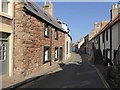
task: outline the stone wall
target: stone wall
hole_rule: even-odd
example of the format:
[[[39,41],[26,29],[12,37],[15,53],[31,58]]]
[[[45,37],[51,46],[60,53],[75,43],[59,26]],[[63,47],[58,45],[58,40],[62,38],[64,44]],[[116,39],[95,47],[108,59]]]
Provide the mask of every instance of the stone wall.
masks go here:
[[[44,35],[44,25],[45,21],[37,17],[33,14],[23,8],[23,3],[16,3],[15,6],[15,28],[14,45],[14,75],[20,75],[24,76],[29,75],[34,72],[34,71],[39,70],[40,67],[43,66],[43,59],[44,46],[50,46],[51,42],[52,43],[52,49],[51,53],[52,63],[54,63],[54,48],[57,47],[63,47],[63,56],[64,54],[64,44],[65,34],[63,32],[59,31],[58,34],[59,35],[58,40],[55,40],[54,37],[54,27],[52,28],[52,42],[51,39],[51,38],[45,38]],[[49,64],[49,62],[45,64],[44,65]]]

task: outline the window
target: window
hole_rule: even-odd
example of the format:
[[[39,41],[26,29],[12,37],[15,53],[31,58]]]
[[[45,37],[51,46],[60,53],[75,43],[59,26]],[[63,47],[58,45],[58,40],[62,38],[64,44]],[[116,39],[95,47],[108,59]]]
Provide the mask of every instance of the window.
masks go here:
[[[8,7],[9,1],[7,0],[2,0],[2,12],[7,13],[8,13]]]
[[[55,39],[58,40],[58,31],[59,30],[55,29]]]
[[[103,44],[105,39],[103,38],[105,38],[105,34],[103,32],[102,37]]]
[[[50,47],[49,46],[45,46],[44,49],[44,58],[43,62],[45,63],[50,61]]]
[[[0,61],[4,61],[7,60],[7,45],[5,43],[1,43],[0,41]]]
[[[45,26],[44,36],[49,38],[49,30],[50,28],[46,23]]]
[[[106,31],[106,41],[108,41],[108,31]]]
[[[58,60],[58,49],[59,48],[55,47],[55,61]]]

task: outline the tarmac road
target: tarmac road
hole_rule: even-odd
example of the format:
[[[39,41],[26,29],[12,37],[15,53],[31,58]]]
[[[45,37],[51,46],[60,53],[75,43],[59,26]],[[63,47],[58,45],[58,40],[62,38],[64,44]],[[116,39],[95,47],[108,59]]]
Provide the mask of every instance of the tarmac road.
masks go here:
[[[95,68],[91,66],[88,62],[87,58],[85,56],[81,58],[81,56],[79,54],[73,53],[74,55],[72,56],[74,56],[69,64],[66,65],[62,67],[61,66],[62,70],[58,71],[58,72],[47,75],[37,79],[38,80],[33,81],[18,88],[17,90],[19,90],[19,88],[58,88],[62,89],[73,88],[106,88],[106,85],[102,82],[104,82],[100,77],[98,74],[98,73]]]

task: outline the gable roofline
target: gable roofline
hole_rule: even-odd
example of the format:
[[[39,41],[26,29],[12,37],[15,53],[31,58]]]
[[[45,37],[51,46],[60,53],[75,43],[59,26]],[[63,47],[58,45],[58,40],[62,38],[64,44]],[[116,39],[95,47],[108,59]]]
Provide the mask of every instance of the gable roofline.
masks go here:
[[[57,20],[54,19],[51,15],[38,5],[34,2],[31,0],[23,0],[24,4],[24,8],[31,12],[32,13],[45,21],[50,24],[54,27],[59,29],[61,31],[65,33],[64,29],[61,27],[57,21]]]
[[[101,29],[99,33],[94,36],[90,41],[94,39],[104,32],[108,30],[108,28],[112,27],[113,25],[120,21],[120,13],[116,18],[110,21]]]

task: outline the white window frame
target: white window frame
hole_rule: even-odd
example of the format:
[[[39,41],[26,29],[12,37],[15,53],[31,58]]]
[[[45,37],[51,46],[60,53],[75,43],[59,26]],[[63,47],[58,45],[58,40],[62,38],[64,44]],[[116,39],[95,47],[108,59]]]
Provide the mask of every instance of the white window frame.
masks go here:
[[[55,47],[55,60],[58,60],[58,47]]]
[[[5,2],[5,0],[2,0],[0,0],[0,12],[7,14],[11,13],[10,12],[9,9],[10,11],[10,0],[6,0],[7,5],[7,12],[4,12],[2,7],[3,3],[3,1]]]
[[[44,28],[45,28],[44,32],[44,36],[49,38],[49,33],[50,33],[49,29],[49,25],[45,23]]]
[[[3,50],[3,44],[2,42],[0,45],[1,48],[0,53],[1,51],[0,57],[1,55],[0,60],[1,61],[6,61],[7,59],[7,45],[5,43],[4,45],[6,45],[5,50]]]
[[[50,47],[48,46],[44,46],[44,56],[43,60],[44,58],[43,63],[46,63],[50,61]],[[46,56],[46,54],[47,54],[47,55]]]

